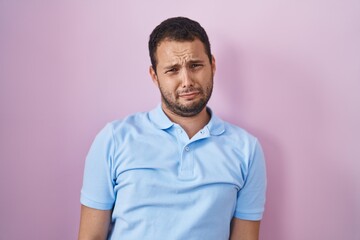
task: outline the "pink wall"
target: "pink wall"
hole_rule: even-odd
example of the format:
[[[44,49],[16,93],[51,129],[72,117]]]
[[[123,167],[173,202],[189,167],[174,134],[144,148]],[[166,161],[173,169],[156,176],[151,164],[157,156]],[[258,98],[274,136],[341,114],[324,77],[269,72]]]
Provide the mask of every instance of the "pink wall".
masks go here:
[[[354,0],[334,1],[213,1],[160,1],[87,1],[33,1],[0,1],[0,239],[76,239],[79,218],[79,196],[85,155],[94,136],[106,122],[134,112],[147,110],[158,104],[159,96],[148,75],[149,62],[147,48],[148,35],[154,26],[167,17],[183,15],[197,19],[208,30],[218,65],[215,90],[210,106],[222,117],[246,128],[260,138],[266,152],[269,182],[267,208],[261,229],[262,239],[271,240],[360,240],[360,140],[360,2]]]

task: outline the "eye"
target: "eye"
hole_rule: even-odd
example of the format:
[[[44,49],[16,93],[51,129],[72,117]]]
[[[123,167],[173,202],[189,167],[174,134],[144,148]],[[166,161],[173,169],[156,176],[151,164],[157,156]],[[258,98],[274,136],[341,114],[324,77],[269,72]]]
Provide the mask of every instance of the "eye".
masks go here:
[[[167,70],[166,69],[165,74],[170,73],[175,73],[179,70],[176,68],[171,68]]]
[[[190,65],[190,68],[195,69],[200,67],[203,65],[196,63],[194,63]]]

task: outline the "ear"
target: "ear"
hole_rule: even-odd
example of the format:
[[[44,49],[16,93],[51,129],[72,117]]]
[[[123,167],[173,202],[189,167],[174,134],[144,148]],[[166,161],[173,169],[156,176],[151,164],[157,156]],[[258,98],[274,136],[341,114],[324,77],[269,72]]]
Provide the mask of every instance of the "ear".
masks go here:
[[[216,69],[216,64],[214,55],[212,55],[212,59],[211,64],[213,75],[215,75]]]
[[[153,83],[157,86],[158,86],[158,80],[157,75],[155,71],[151,65],[149,68],[149,73],[152,79]]]

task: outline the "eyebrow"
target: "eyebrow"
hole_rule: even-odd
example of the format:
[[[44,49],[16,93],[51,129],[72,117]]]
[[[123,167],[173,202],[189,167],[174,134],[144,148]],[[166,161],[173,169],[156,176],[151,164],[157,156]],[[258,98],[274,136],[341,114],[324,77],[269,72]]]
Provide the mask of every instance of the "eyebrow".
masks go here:
[[[164,66],[163,69],[167,70],[169,69],[176,68],[182,65],[178,63],[170,65],[167,66]],[[191,60],[187,61],[187,64],[202,63],[202,64],[206,61],[198,59],[193,59],[195,60]]]
[[[189,64],[198,63],[205,63],[205,61],[204,60],[196,59],[195,60],[191,60],[188,62]]]
[[[165,66],[162,68],[165,70],[167,70],[179,67],[181,65],[179,64],[175,64],[171,65]]]

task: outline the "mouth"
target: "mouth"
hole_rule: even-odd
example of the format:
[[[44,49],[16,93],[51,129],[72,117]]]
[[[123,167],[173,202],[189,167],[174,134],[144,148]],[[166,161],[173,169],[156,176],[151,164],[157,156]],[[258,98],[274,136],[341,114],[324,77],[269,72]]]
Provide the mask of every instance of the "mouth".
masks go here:
[[[179,97],[182,98],[187,99],[185,100],[190,100],[194,98],[198,95],[199,95],[200,92],[198,91],[190,91],[192,92],[187,92],[179,94]]]

